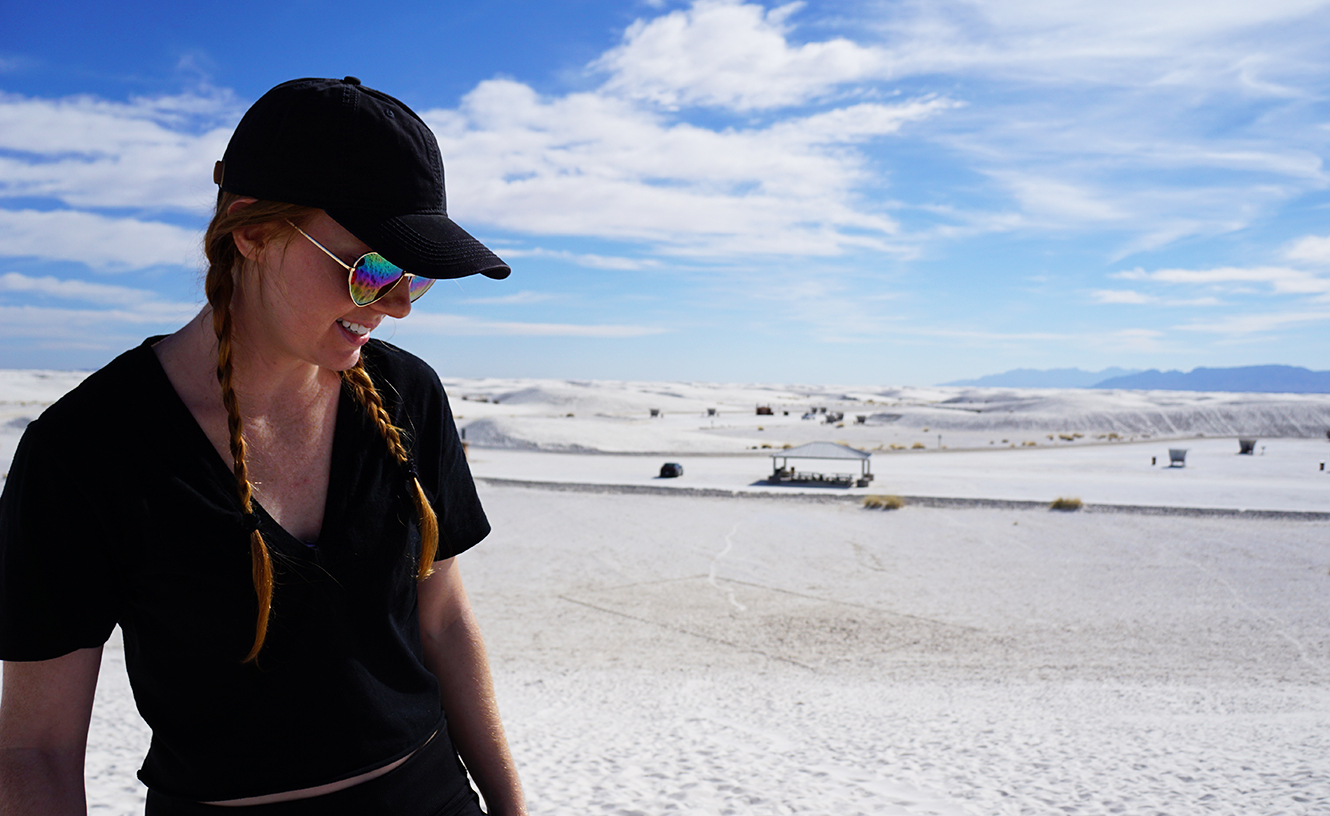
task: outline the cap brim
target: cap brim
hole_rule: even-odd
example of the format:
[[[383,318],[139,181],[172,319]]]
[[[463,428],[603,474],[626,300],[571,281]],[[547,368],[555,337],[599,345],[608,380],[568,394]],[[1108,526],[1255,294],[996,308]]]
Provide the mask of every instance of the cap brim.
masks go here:
[[[503,279],[509,276],[511,268],[492,252],[443,213],[420,213],[384,218],[353,210],[327,209],[331,218],[389,261],[414,275],[438,279],[453,279],[478,274],[494,279]]]

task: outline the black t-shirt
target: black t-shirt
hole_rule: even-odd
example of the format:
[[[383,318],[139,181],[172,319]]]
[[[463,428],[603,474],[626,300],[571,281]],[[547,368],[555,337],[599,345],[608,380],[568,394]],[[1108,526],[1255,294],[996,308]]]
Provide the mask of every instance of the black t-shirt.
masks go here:
[[[256,665],[240,663],[253,641],[256,612],[248,540],[232,474],[172,387],[152,350],[152,338],[92,375],[29,425],[17,450],[0,503],[0,660],[43,660],[104,643],[117,623],[123,629],[128,672],[140,712],[154,734],[139,778],[166,793],[202,801],[250,796],[317,785],[356,775],[409,753],[438,728],[442,717],[436,680],[421,659],[415,571],[420,543],[406,475],[353,395],[344,387],[338,408],[326,507],[320,537],[312,547],[289,534],[255,504],[277,577],[267,641]],[[389,344],[373,341],[363,349],[366,366],[409,450],[440,521],[440,560],[472,547],[489,532],[441,383],[425,362]]]

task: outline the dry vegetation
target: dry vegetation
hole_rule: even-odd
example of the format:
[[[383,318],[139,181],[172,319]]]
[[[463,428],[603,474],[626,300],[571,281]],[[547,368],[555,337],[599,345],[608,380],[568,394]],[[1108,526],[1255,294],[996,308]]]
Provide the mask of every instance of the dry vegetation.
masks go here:
[[[905,502],[901,497],[893,495],[871,495],[864,498],[861,505],[866,508],[873,509],[895,510],[900,509],[905,506]]]
[[[1059,497],[1050,504],[1050,510],[1069,511],[1075,511],[1083,508],[1083,503],[1081,499],[1076,497]]]

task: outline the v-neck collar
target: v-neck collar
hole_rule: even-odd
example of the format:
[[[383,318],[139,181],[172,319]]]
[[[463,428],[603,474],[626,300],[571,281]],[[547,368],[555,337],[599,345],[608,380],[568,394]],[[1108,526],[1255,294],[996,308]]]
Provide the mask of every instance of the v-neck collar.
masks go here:
[[[255,513],[260,516],[262,529],[277,533],[290,544],[299,546],[286,548],[300,552],[320,548],[328,543],[333,525],[340,525],[345,502],[342,498],[345,487],[347,449],[350,442],[347,437],[355,423],[355,401],[343,383],[339,389],[328,480],[319,536],[314,542],[307,542],[293,535],[272,517],[257,498],[250,499]],[[162,403],[171,412],[176,414],[176,422],[186,428],[192,428],[190,445],[199,449],[199,454],[219,481],[227,484],[234,496],[235,478],[233,469],[221,456],[175,388],[152,347],[165,336],[148,337],[139,349],[147,358],[146,363],[162,392]],[[236,511],[241,512],[238,496]]]

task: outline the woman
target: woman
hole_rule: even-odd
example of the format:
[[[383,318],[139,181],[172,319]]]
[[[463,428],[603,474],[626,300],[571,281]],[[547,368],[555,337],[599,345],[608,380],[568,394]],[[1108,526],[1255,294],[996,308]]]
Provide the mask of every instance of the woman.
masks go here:
[[[294,80],[271,89],[243,118],[215,172],[220,198],[205,238],[207,306],[188,326],[122,355],[43,413],[25,432],[0,501],[0,657],[6,661],[0,710],[0,814],[83,813],[83,756],[103,643],[119,623],[137,705],[154,736],[139,776],[149,788],[147,814],[474,814],[480,811],[466,777],[469,770],[491,813],[524,814],[520,788],[496,710],[484,648],[454,558],[489,533],[439,379],[421,360],[370,336],[385,317],[404,318],[434,279],[478,274],[504,279],[509,267],[447,218],[438,142],[407,106],[350,78]]]

